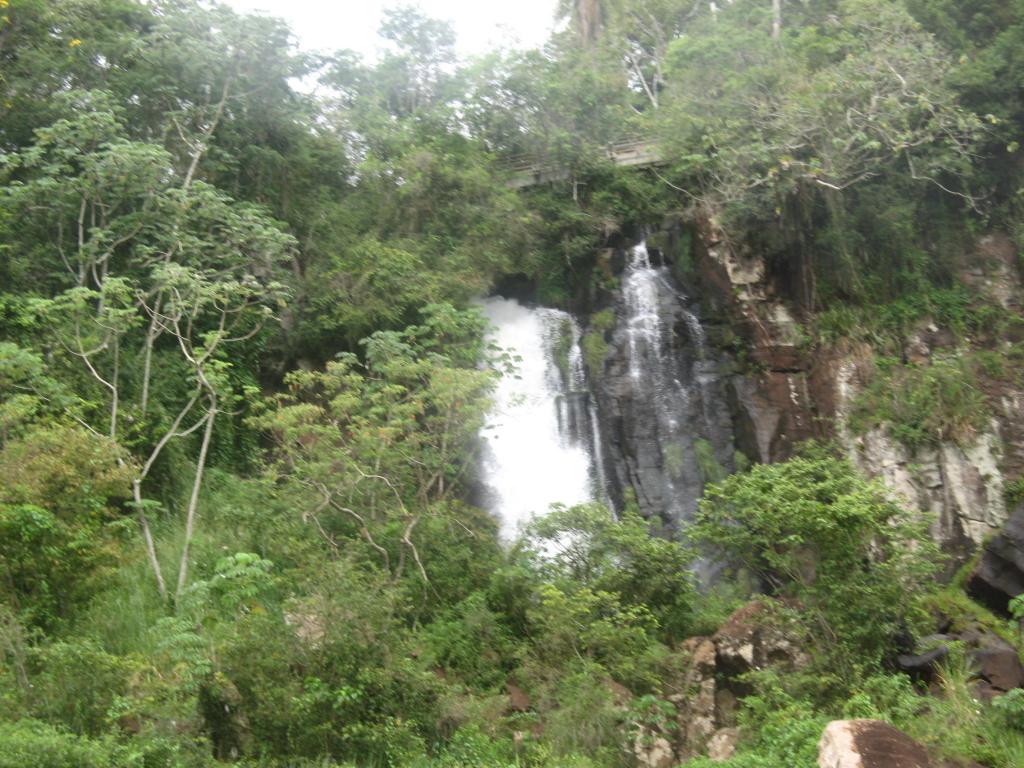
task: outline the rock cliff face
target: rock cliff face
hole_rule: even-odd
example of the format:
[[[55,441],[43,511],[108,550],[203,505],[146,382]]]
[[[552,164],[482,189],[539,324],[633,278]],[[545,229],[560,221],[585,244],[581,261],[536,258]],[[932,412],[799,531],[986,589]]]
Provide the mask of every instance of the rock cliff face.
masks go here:
[[[786,277],[771,276],[763,260],[731,243],[711,221],[703,221],[697,229],[695,255],[701,295],[741,339],[750,363],[727,382],[737,447],[753,459],[766,462],[788,459],[795,445],[809,438],[835,438],[846,447],[852,460],[872,476],[881,479],[911,506],[933,514],[935,539],[959,562],[1000,529],[1007,519],[1005,484],[1024,472],[1024,392],[1004,384],[987,393],[995,411],[990,426],[967,445],[948,443],[911,452],[882,429],[855,436],[844,426],[852,404],[871,374],[871,351],[865,347],[807,350],[802,344],[802,334],[797,320],[799,288],[788,284]],[[1022,296],[1015,244],[1002,234],[981,238],[975,253],[965,256],[960,280],[989,296],[1009,311],[1020,313]],[[953,345],[952,334],[926,321],[906,345],[905,358],[922,363],[939,349]]]
[[[994,424],[991,431],[981,435],[973,445],[963,447],[946,442],[939,447],[909,451],[880,429],[856,438],[841,430],[851,456],[869,474],[880,479],[910,505],[933,514],[932,535],[949,553],[959,556],[969,555],[990,536],[999,530],[1007,518],[1003,476],[998,456],[1002,447]]]
[[[735,338],[747,359],[746,371],[731,376],[729,392],[735,424],[737,447],[750,458],[765,463],[787,459],[797,444],[808,439],[825,436],[829,427],[818,417],[835,409],[828,384],[821,381],[823,372],[809,362],[800,347],[801,331],[791,304],[767,271],[764,261],[730,242],[713,223],[705,221],[696,231],[695,252],[697,277],[702,295]]]
[[[743,676],[771,664],[784,671],[792,671],[808,664],[808,658],[771,619],[771,602],[753,602],[737,610],[712,637],[689,637],[678,649],[679,673],[665,682],[666,689],[673,692],[666,697],[675,708],[674,727],[658,731],[648,730],[633,748],[641,764],[655,768],[666,768],[705,754],[715,760],[727,760],[734,752],[740,735],[736,720],[739,697],[750,693],[749,683],[743,682]]]

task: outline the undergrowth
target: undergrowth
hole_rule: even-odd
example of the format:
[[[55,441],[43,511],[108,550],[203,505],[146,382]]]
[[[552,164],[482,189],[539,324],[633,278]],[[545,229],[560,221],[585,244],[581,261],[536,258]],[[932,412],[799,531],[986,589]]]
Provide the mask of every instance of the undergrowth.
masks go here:
[[[925,365],[905,365],[897,358],[885,357],[877,359],[875,372],[868,384],[855,400],[850,414],[849,425],[857,433],[864,433],[876,427],[885,426],[893,437],[912,450],[945,442],[967,443],[987,426],[991,411],[988,399],[982,388],[979,361],[970,355],[937,358]]]

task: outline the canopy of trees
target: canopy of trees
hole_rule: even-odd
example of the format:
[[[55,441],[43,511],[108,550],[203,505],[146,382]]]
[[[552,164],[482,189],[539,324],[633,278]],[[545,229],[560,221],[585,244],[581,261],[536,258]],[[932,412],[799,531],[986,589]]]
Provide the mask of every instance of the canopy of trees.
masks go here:
[[[639,735],[664,727],[686,637],[709,632],[754,592],[780,598],[779,619],[813,654],[803,674],[751,679],[736,767],[784,768],[851,699],[865,712],[938,733],[957,725],[949,756],[1008,768],[1024,761],[1022,717],[1010,704],[960,717],[954,702],[928,705],[888,665],[903,632],[919,628],[935,599],[934,552],[891,498],[826,449],[733,476],[708,490],[697,528],[678,540],[655,534],[633,509],[555,508],[508,547],[498,543],[495,521],[474,505],[477,435],[494,381],[515,364],[484,342],[485,323],[472,303],[506,275],[526,276],[544,303],[579,309],[615,284],[597,264],[598,249],[673,214],[694,227],[712,221],[801,285],[802,321],[932,304],[956,295],[954,253],[985,227],[1024,234],[1020,133],[1024,114],[1024,4],[1018,0],[732,0],[582,0],[559,4],[563,25],[543,48],[459,60],[451,27],[406,6],[387,11],[380,33],[386,51],[372,63],[351,52],[302,53],[283,22],[198,0],[0,0],[0,766],[194,767],[233,761],[245,766],[616,766],[626,764]],[[619,170],[607,161],[606,146],[631,135],[658,141],[666,162],[655,169]],[[524,158],[565,169],[565,180],[519,193],[507,187],[509,162]],[[701,591],[694,574],[710,555],[731,564],[719,587]],[[530,701],[507,703],[513,687]]]

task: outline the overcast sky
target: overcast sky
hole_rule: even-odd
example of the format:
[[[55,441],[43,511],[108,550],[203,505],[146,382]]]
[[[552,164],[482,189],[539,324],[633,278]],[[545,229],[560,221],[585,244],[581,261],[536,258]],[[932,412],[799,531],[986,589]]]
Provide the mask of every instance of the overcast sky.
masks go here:
[[[403,3],[399,0],[225,0],[228,4],[241,11],[260,11],[287,20],[304,49],[330,51],[345,48],[353,49],[367,56],[373,56],[377,48],[376,33],[380,21],[382,9],[401,4],[417,5],[429,16],[453,22],[458,37],[458,51],[465,56],[481,53],[496,47],[535,47],[544,42],[552,28],[556,0],[514,0],[507,2],[492,0],[421,0]]]

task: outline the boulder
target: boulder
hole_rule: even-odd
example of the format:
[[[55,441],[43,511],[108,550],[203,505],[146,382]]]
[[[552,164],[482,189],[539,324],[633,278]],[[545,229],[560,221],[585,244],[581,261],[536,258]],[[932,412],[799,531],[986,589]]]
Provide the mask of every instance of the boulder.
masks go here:
[[[936,764],[932,762],[925,748],[909,737],[886,723],[876,720],[845,720],[831,722],[826,726],[819,744],[818,768],[937,768]]]
[[[735,753],[740,731],[734,727],[731,728],[724,728],[715,732],[709,741],[707,751],[709,759],[716,762],[723,762],[733,757]]]
[[[806,655],[792,639],[778,626],[778,622],[770,616],[771,606],[764,601],[755,601],[744,606],[732,614],[713,637],[717,652],[716,662],[720,673],[733,678],[750,671],[761,669],[770,665],[797,667],[807,663]]]
[[[691,660],[679,686],[681,693],[669,697],[676,709],[676,719],[678,727],[678,740],[676,751],[679,756],[685,758],[697,756],[704,750],[716,728],[716,648],[713,641],[706,637],[694,637],[684,642],[682,650]]]
[[[633,746],[633,753],[638,764],[647,768],[670,768],[676,764],[676,758],[671,743],[665,738],[643,728],[637,736]]]
[[[1005,615],[1008,610],[1007,606],[1010,599],[1024,592],[1024,505],[1020,505],[1012,513],[999,533],[986,544],[977,563],[968,580],[967,591],[971,596],[991,609]]]
[[[981,641],[974,643],[977,647],[971,651],[969,657],[973,665],[977,681],[976,689],[980,699],[988,701],[1007,692],[1024,686],[1024,667],[1015,648],[1004,640],[990,633],[985,635]]]
[[[905,626],[897,638],[901,652],[895,659],[896,667],[916,681],[931,685],[934,681],[941,662],[948,658],[950,651],[949,643],[957,639],[948,634],[934,634],[919,639],[916,643]],[[948,629],[951,624],[940,619],[940,624]]]
[[[922,639],[919,644],[924,650],[915,654],[907,653],[896,656],[896,665],[915,679],[932,684],[938,664],[948,657],[950,650],[949,643],[961,642],[972,666],[978,698],[988,701],[1011,690],[1024,686],[1024,667],[1015,648],[991,630],[975,622],[949,634],[933,635]]]
[[[941,645],[919,654],[901,654],[895,659],[899,669],[916,679],[930,682],[937,664],[949,656],[949,646]]]

